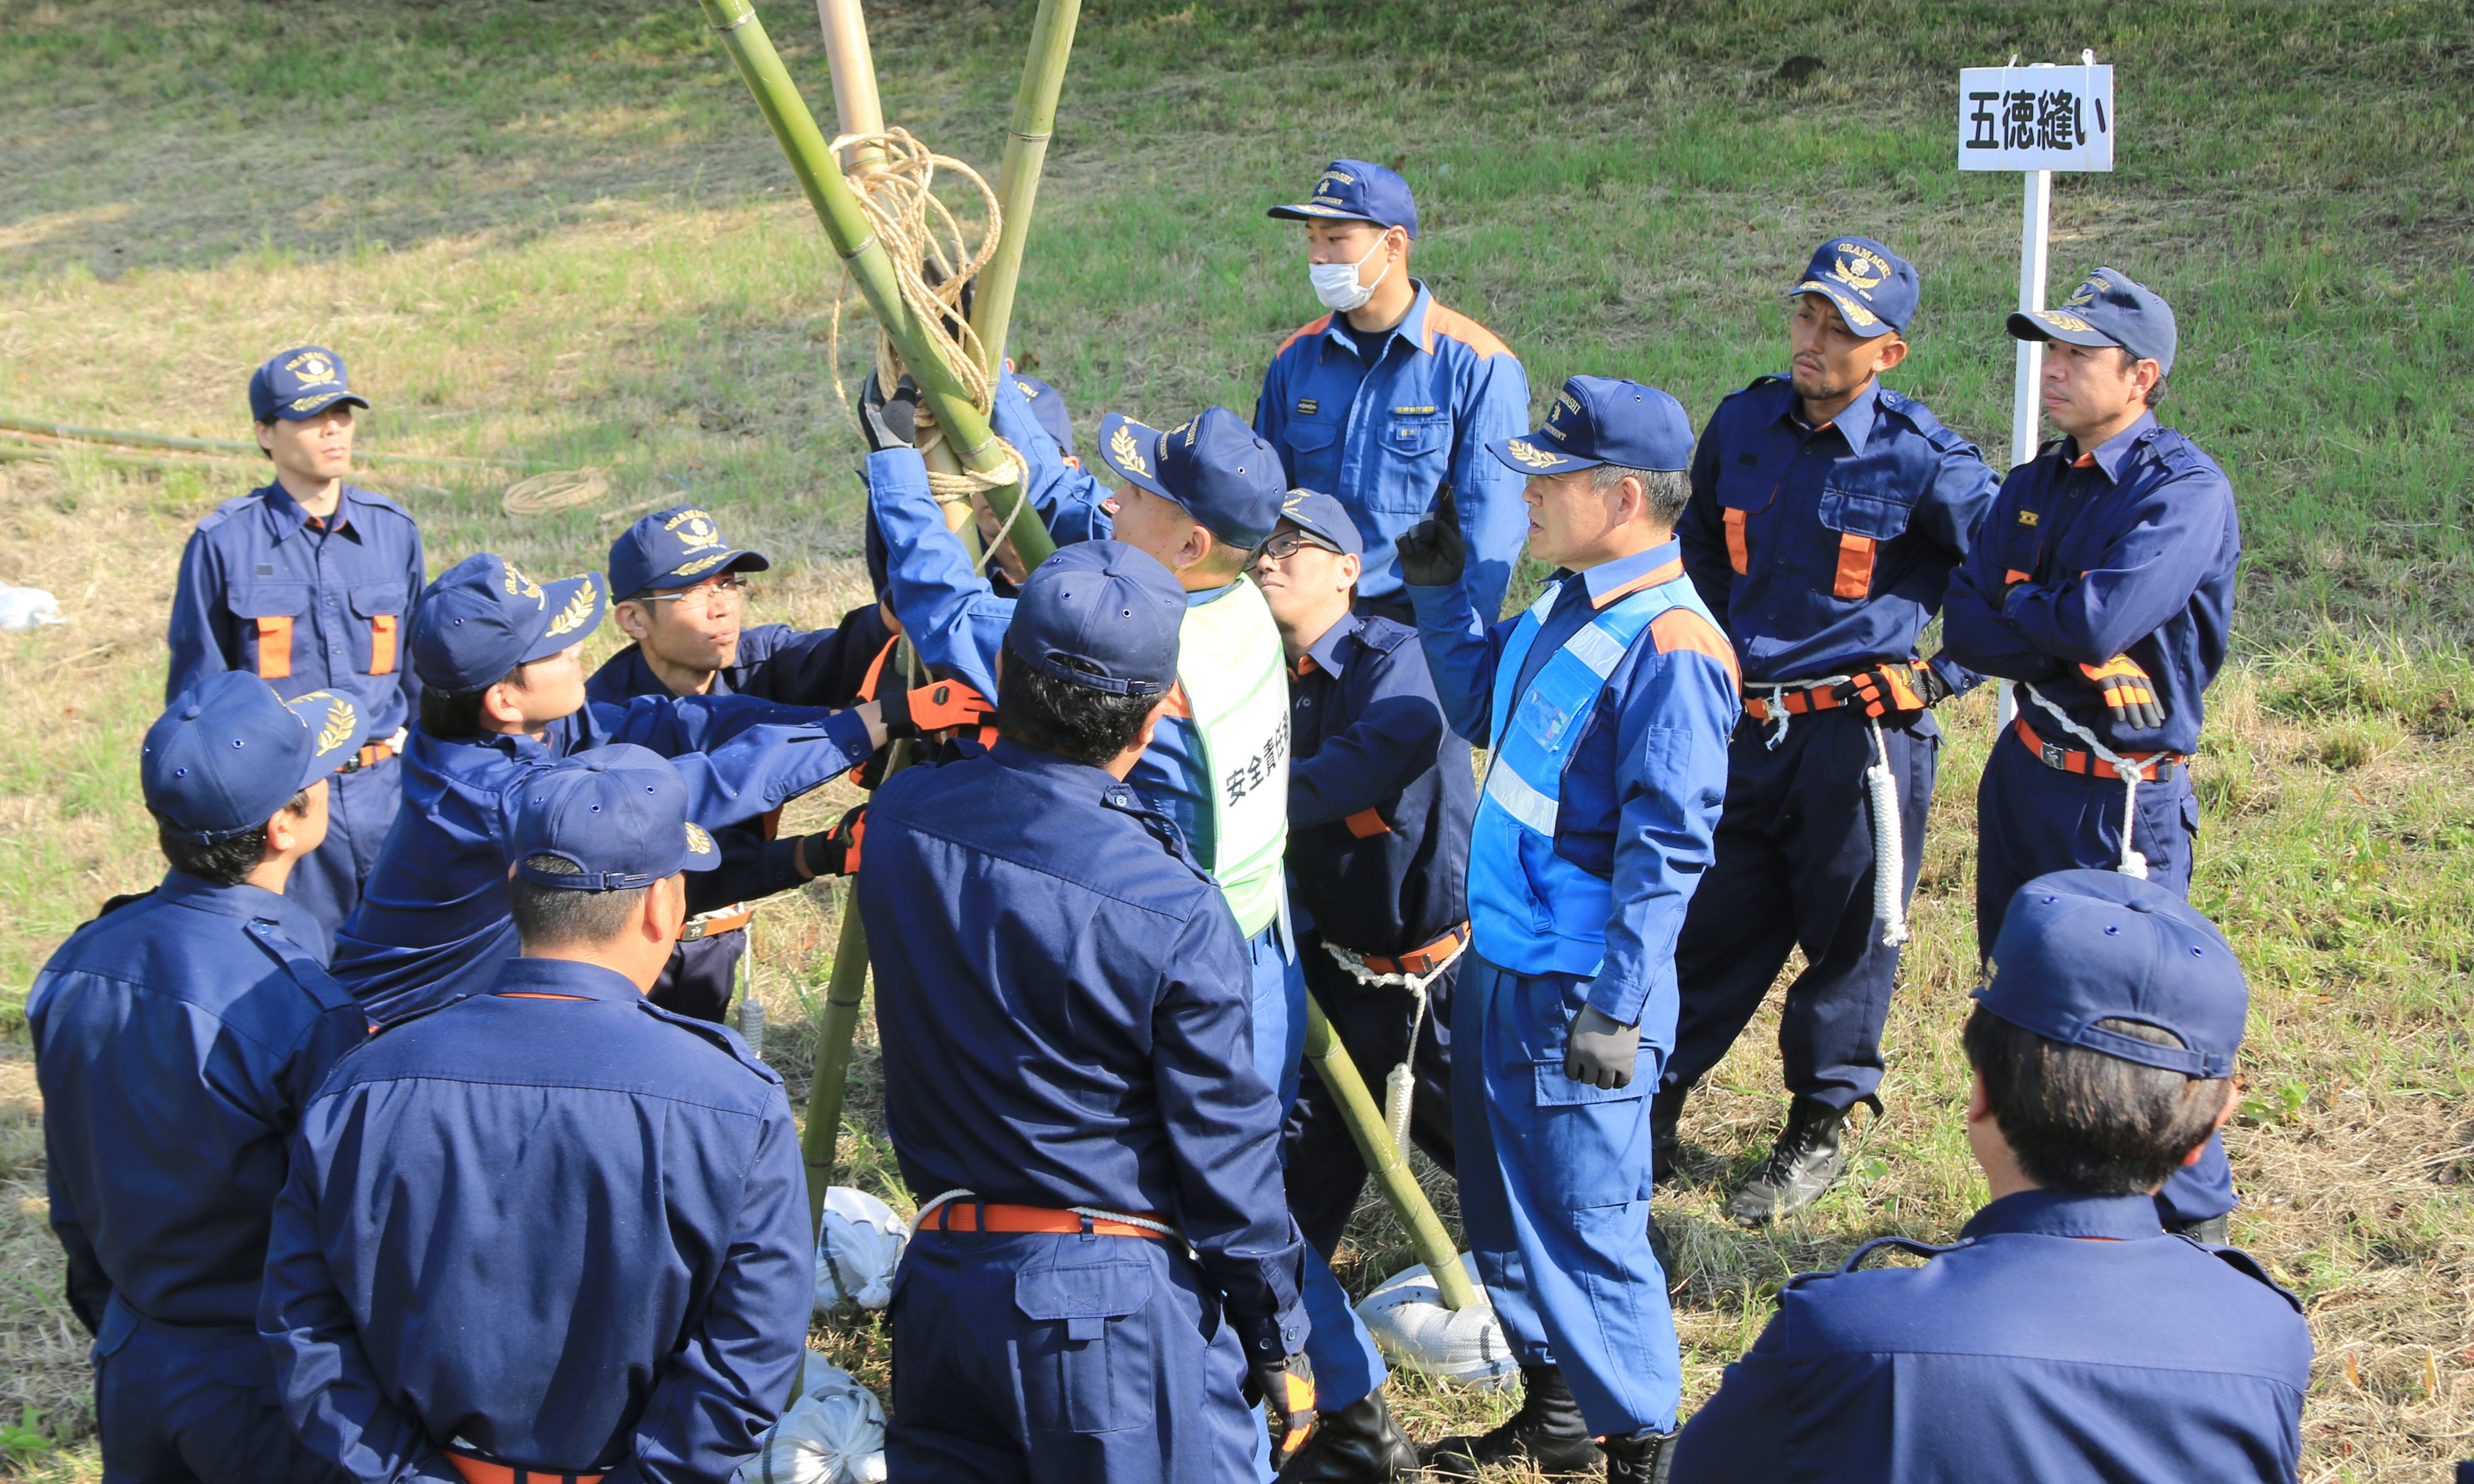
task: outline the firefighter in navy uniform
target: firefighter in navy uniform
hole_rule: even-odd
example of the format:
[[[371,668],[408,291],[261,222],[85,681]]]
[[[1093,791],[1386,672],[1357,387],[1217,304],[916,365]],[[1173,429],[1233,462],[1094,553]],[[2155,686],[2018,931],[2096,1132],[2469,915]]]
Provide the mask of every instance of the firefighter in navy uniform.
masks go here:
[[[2172,313],[2163,298],[2113,269],[2099,267],[2060,307],[2009,316],[2012,336],[2049,340],[2042,388],[2046,416],[2064,435],[2005,477],[1976,547],[1951,585],[1945,627],[1947,651],[1959,662],[2010,682],[2018,704],[2014,726],[1995,742],[1979,787],[1977,910],[1979,949],[1990,952],[2019,884],[2052,869],[2114,866],[2187,894],[2199,811],[2188,769],[2203,725],[2203,695],[2226,658],[2241,541],[2235,498],[2223,471],[2187,435],[2156,420],[2178,338]],[[2211,1139],[2204,1158],[2170,1179],[2157,1198],[2167,1226],[2221,1242],[2237,1201],[2220,1141]]]
[[[351,387],[342,358],[311,345],[285,352],[257,368],[248,387],[256,438],[277,471],[269,485],[225,503],[200,523],[182,555],[168,631],[167,701],[220,670],[254,672],[289,698],[323,690],[349,697],[363,730],[331,783],[326,842],[291,875],[285,894],[318,920],[328,944],[357,902],[390,829],[402,793],[399,753],[421,689],[403,645],[426,577],[421,534],[412,517],[392,499],[350,485],[355,409],[369,406]]]
[[[1330,495],[1294,491],[1250,569],[1278,627],[1289,663],[1292,749],[1287,862],[1305,981],[1348,1054],[1428,1156],[1448,1173],[1453,1167],[1449,1035],[1452,983],[1468,937],[1464,880],[1475,796],[1467,743],[1447,726],[1414,629],[1350,608],[1364,547],[1351,517]],[[1287,1126],[1285,1189],[1302,1233],[1327,1260],[1336,1249],[1365,1183],[1367,1167],[1331,1094],[1309,1065]],[[1297,1484],[1387,1478],[1418,1468],[1418,1456],[1378,1391],[1321,1417],[1314,1437],[1282,1478]]]
[[[1661,1180],[1671,1169],[1686,1095],[1727,1053],[1799,944],[1807,964],[1786,990],[1779,1039],[1790,1108],[1771,1153],[1729,1204],[1735,1220],[1758,1225],[1807,1206],[1840,1176],[1842,1125],[1856,1103],[1875,1103],[1884,1065],[1880,1045],[1904,933],[1904,912],[1918,874],[1941,736],[1929,709],[1978,680],[1945,655],[1927,662],[1916,649],[1992,497],[1995,475],[1975,448],[1879,378],[1904,361],[1920,290],[1915,269],[1877,240],[1841,236],[1822,244],[1792,289],[1791,374],[1763,377],[1723,401],[1704,430],[1692,460],[1693,498],[1677,531],[1695,588],[1730,636],[1743,668],[1746,717],[1730,743],[1728,803],[1716,835],[1716,858],[1694,901],[1676,952],[1681,1010],[1677,1046],[1653,1109]],[[1893,912],[1878,915],[1876,880],[1893,872]],[[1887,766],[1887,797],[1868,797],[1867,773]]]
[[[729,544],[711,513],[680,505],[640,519],[612,545],[608,570],[613,620],[634,642],[605,662],[585,683],[587,700],[623,707],[635,696],[747,695],[795,706],[852,707],[892,637],[881,604],[852,610],[836,628],[802,630],[782,623],[745,624],[748,575],[771,567],[764,552]],[[693,914],[683,931],[677,952],[651,994],[653,1004],[717,1023],[726,1011],[755,908],[743,900]],[[788,888],[801,879],[789,859],[797,841],[774,839],[778,814],[768,811],[758,824],[714,831],[727,862],[744,864],[774,857],[770,878]]]
[[[287,1145],[308,1101],[335,1060],[364,1038],[367,1024],[352,997],[324,972],[325,930],[286,888],[326,835],[335,768],[364,735],[350,698],[315,692],[286,702],[262,680],[230,671],[208,674],[148,730],[140,761],[141,787],[170,869],[154,891],[114,901],[60,947],[36,979],[26,1008],[43,1102],[50,1223],[67,1253],[69,1305],[90,1332],[104,1477],[118,1484],[327,1484],[346,1476],[299,1443],[270,1390],[274,1369],[254,1326],[272,1214],[286,1175]]]

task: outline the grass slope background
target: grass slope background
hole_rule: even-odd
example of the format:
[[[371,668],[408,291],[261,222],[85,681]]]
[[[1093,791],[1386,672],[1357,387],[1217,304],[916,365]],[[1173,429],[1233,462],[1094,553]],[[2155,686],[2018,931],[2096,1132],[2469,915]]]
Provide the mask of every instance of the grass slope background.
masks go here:
[[[2056,181],[2052,292],[2110,262],[2173,299],[2183,338],[2169,411],[2233,476],[2247,537],[2234,668],[2211,696],[2195,900],[2226,926],[2254,976],[2244,1117],[2227,1135],[2246,1204],[2234,1231],[2307,1301],[2321,1354],[2306,1417],[2305,1479],[2428,1479],[2474,1449],[2474,1326],[2465,1183],[2474,1174],[2465,997],[2474,945],[2474,590],[2467,530],[2474,502],[2474,13],[2460,3],[2093,5],[2066,10],[1916,1],[1397,5],[1089,0],[1065,94],[1016,317],[1016,355],[1067,393],[1086,440],[1105,408],[1174,421],[1209,401],[1247,411],[1271,349],[1314,311],[1291,229],[1261,219],[1336,154],[1394,161],[1419,191],[1419,275],[1516,347],[1540,393],[1579,370],[1637,377],[1672,389],[1694,415],[1783,358],[1783,285],[1830,232],[1879,234],[1921,265],[1926,306],[1897,383],[1996,455],[2006,451],[2018,182],[1953,170],[1955,69],[2096,53],[2118,67],[2122,169]],[[865,597],[856,560],[859,445],[826,376],[832,260],[738,80],[687,2],[410,0],[384,8],[0,2],[0,410],[102,426],[245,437],[244,377],[272,350],[311,339],[340,350],[374,401],[363,447],[608,470],[610,509],[678,491],[777,555],[758,617],[820,624]],[[123,472],[78,455],[0,469],[0,580],[53,590],[74,621],[0,646],[0,1006],[102,897],[160,874],[134,784],[134,741],[161,700],[161,623],[183,534],[253,471]],[[1959,1133],[1975,779],[1990,741],[1982,697],[1954,706],[1883,1086],[1891,1116],[1863,1130],[1847,1183],[1782,1231],[1746,1234],[1722,1221],[1724,1194],[1767,1147],[1781,1105],[1765,1016],[1686,1114],[1687,1180],[1659,1206],[1681,1250],[1688,1406],[1759,1328],[1777,1282],[1885,1231],[1947,1240],[1983,1194]],[[38,1105],[20,1029],[0,1043],[0,1448],[49,1478],[94,1477],[82,1350],[43,1217]],[[870,4],[887,117],[993,174],[1030,4]],[[423,521],[434,570],[485,546],[545,572],[597,568],[615,526],[589,509],[512,523],[490,481],[416,472],[395,489]],[[756,931],[774,1057],[801,1099],[837,908],[830,896],[770,907]],[[871,1047],[861,1046],[842,1147],[856,1180],[895,1198]],[[1411,1261],[1388,1215],[1366,1209],[1342,1262],[1360,1286]],[[1487,1423],[1509,1402],[1401,1384],[1419,1434]],[[813,12],[792,0],[764,18],[827,119]],[[881,1383],[882,1335],[855,1321],[820,1326],[814,1342]]]

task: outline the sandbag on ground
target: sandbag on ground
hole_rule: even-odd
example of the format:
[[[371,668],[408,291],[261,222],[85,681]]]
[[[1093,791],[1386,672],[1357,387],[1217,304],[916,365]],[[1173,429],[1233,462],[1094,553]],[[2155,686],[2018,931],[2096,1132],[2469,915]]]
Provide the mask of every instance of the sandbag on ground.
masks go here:
[[[885,1411],[879,1399],[846,1373],[811,1351],[803,1364],[801,1393],[764,1438],[758,1455],[740,1472],[739,1484],[883,1484],[887,1475],[884,1457]]]
[[[1514,1383],[1519,1374],[1516,1360],[1481,1286],[1478,1304],[1456,1311],[1444,1307],[1427,1267],[1421,1263],[1390,1277],[1359,1302],[1356,1309],[1386,1359],[1394,1366],[1432,1375],[1451,1383],[1482,1390],[1502,1389]],[[1473,1257],[1465,1252],[1459,1259],[1474,1284],[1477,1280]]]
[[[814,1309],[826,1313],[848,1302],[865,1310],[883,1310],[890,1303],[892,1277],[908,1239],[908,1224],[877,1197],[850,1187],[835,1186],[827,1190],[815,1261]]]

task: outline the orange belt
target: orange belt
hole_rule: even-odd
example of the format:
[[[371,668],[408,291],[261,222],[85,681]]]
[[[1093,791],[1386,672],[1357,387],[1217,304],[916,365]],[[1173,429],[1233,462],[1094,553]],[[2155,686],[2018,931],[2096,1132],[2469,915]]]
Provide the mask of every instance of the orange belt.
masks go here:
[[[1823,686],[1798,691],[1786,691],[1781,697],[1782,708],[1790,715],[1802,715],[1812,711],[1835,709],[1842,705],[1832,694],[1833,687]],[[1764,696],[1746,695],[1743,700],[1745,713],[1756,720],[1767,721],[1771,715],[1768,699]]]
[[[752,921],[754,908],[741,903],[717,912],[709,912],[688,920],[679,934],[679,941],[693,941],[742,929]]]
[[[1464,922],[1430,943],[1395,959],[1368,955],[1362,961],[1366,968],[1377,974],[1398,974],[1422,975],[1444,963],[1467,942],[1470,935],[1470,923]]]
[[[467,1484],[598,1484],[604,1474],[510,1467],[447,1450],[445,1455]]]
[[[2122,776],[2116,766],[2085,751],[2068,749],[2043,740],[2023,718],[2015,722],[2016,733],[2023,744],[2046,766],[2056,770],[2116,780]],[[2123,754],[2130,763],[2146,763],[2152,759],[2161,760],[2147,769],[2142,782],[2160,783],[2171,780],[2174,768],[2189,762],[2187,755],[2160,752]]]
[[[399,749],[392,739],[363,745],[354,756],[337,768],[337,772],[352,772],[370,767],[399,755]]]
[[[1001,1204],[982,1204],[957,1199],[935,1208],[925,1230],[1078,1234],[1087,1229],[1096,1234],[1169,1240],[1168,1234],[1118,1221],[1084,1216],[1071,1210]],[[1167,1218],[1147,1213],[1136,1213],[1168,1226]]]

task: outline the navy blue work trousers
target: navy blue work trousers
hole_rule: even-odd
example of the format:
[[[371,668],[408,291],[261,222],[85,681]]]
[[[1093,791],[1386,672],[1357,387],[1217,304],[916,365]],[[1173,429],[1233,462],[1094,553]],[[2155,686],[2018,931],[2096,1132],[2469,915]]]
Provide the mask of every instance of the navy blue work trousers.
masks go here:
[[[374,766],[330,775],[328,833],[320,847],[295,864],[283,894],[307,910],[326,929],[329,953],[334,934],[359,902],[364,884],[374,868],[400,808],[401,796],[401,762],[392,757]]]
[[[1779,1036],[1786,1090],[1844,1110],[1875,1093],[1884,1070],[1880,1045],[1901,950],[1883,944],[1874,906],[1876,823],[1863,780],[1878,758],[1871,726],[1859,711],[1844,708],[1795,716],[1775,747],[1776,723],[1745,718],[1731,740],[1729,779],[1712,864],[1694,893],[1678,941],[1679,1026],[1665,1084],[1687,1090],[1720,1061],[1758,1010],[1794,947],[1802,946],[1807,964],[1786,989]],[[1935,777],[1940,737],[1928,715],[1884,720],[1880,735],[1896,785],[1903,846],[1901,902],[1910,898],[1921,865],[1925,823]]]
[[[671,957],[646,996],[651,1004],[673,1012],[716,1024],[723,1023],[734,992],[738,966],[747,948],[748,931],[742,928],[675,944]]]
[[[1128,1236],[943,1232],[932,1220],[907,1249],[892,1290],[893,1417],[886,1434],[887,1476],[912,1484],[1253,1484],[1258,1423],[1242,1396],[1245,1357],[1198,1265],[1175,1243]]]
[[[2012,897],[2025,883],[2049,872],[2078,868],[2114,869],[2122,864],[2126,784],[2122,781],[2047,767],[2014,732],[2006,729],[1996,741],[1978,790],[1979,842],[1976,909],[1980,956],[1990,953]],[[2132,844],[2146,859],[2147,880],[2188,897],[2199,814],[2185,766],[2170,780],[2139,787]],[[2156,1196],[2160,1218],[2170,1223],[2190,1223],[2227,1214],[2239,1204],[2220,1136],[2212,1136],[2197,1164],[2175,1171]]]
[[[97,1418],[105,1484],[345,1484],[350,1475],[300,1443],[280,1404],[270,1353],[255,1333],[201,1337],[132,1321],[114,1311],[94,1352]]]

